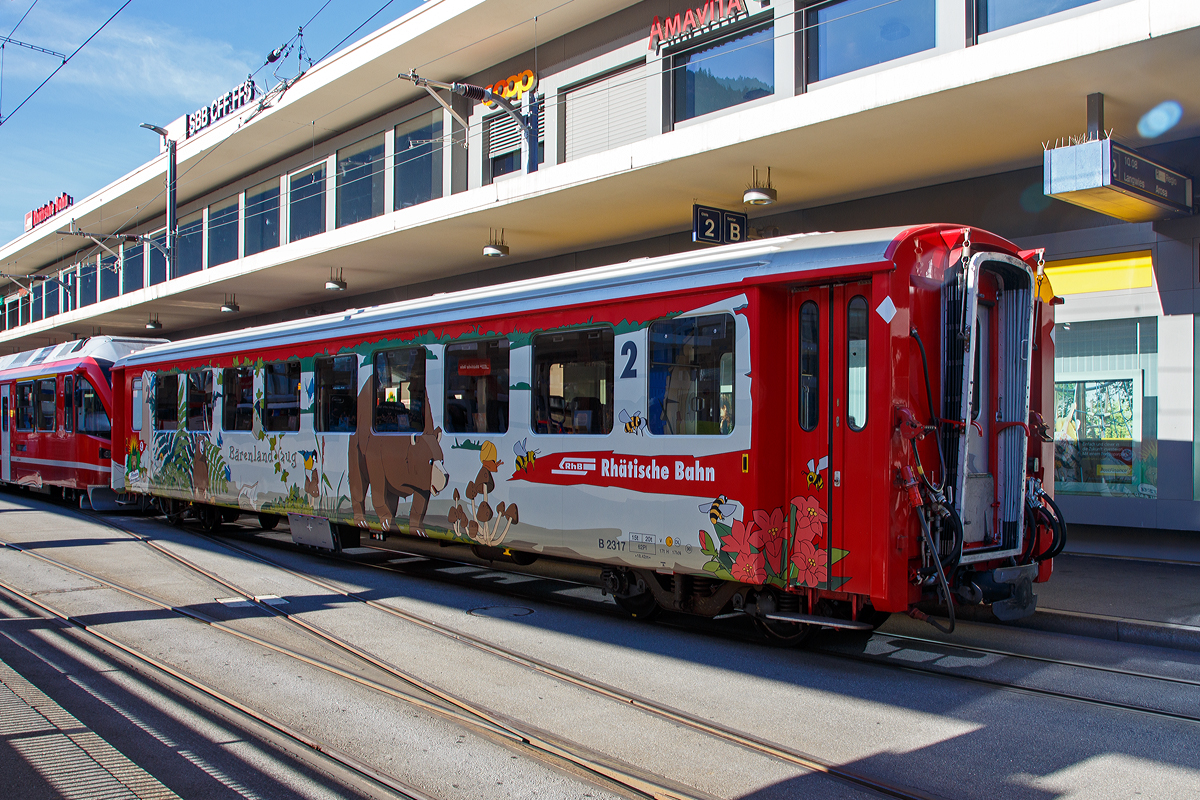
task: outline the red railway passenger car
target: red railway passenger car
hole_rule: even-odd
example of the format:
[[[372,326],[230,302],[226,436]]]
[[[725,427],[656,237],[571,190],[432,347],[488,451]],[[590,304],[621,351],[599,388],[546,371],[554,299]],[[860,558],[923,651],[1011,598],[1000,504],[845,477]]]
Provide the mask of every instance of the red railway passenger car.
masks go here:
[[[73,500],[77,495],[87,493],[96,508],[112,505],[110,416],[112,411],[111,368],[116,360],[139,349],[165,340],[97,336],[0,357],[0,482],[47,490],[54,496]]]
[[[1049,577],[1050,560],[1065,540],[1065,526],[1050,497],[1052,460],[1041,415],[1052,413],[1053,297],[1037,256],[981,230],[948,226],[789,236],[587,270],[157,346],[129,355],[115,368],[117,450],[127,458],[113,464],[114,489],[151,494],[212,524],[245,510],[273,520],[287,513],[295,540],[328,548],[355,546],[362,530],[380,539],[402,534],[440,538],[495,560],[564,559],[601,565],[603,586],[636,616],[664,607],[707,616],[744,612],[772,636],[799,640],[814,626],[869,628],[889,612],[912,610],[921,602],[989,603],[1002,619],[1033,613],[1033,584]]]

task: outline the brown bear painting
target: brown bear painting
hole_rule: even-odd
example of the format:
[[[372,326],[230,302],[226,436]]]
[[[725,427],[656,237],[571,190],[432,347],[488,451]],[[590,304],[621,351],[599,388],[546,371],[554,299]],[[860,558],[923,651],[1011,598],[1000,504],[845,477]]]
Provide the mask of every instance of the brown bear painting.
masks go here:
[[[424,432],[419,434],[381,434],[374,431],[372,426],[374,393],[372,382],[368,380],[358,395],[358,423],[356,432],[350,436],[348,454],[350,495],[355,522],[361,528],[369,527],[364,510],[366,494],[370,490],[373,506],[382,526],[381,538],[393,528],[399,499],[413,497],[409,518],[410,532],[424,536],[423,521],[431,496],[440,492],[448,484],[448,475],[441,466],[444,458],[440,443],[442,429],[433,427],[431,415],[426,410]]]

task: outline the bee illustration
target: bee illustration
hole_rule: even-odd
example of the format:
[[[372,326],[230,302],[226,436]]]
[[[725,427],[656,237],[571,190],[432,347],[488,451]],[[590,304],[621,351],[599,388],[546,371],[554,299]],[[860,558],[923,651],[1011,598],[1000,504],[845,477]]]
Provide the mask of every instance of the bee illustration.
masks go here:
[[[714,525],[727,517],[732,515],[737,509],[737,504],[728,500],[727,496],[721,495],[712,501],[700,504],[699,511],[708,513],[710,520]]]
[[[817,463],[812,459],[808,460],[807,484],[818,490],[822,489],[824,484],[824,477],[821,473],[828,468],[828,457],[822,457]]]
[[[515,468],[519,471],[530,471],[534,468],[536,460],[536,455],[541,451],[535,450],[530,451],[526,449],[526,445],[527,439],[522,439],[514,445],[514,452],[516,456]]]
[[[635,412],[632,416],[623,408],[619,414],[619,419],[624,425],[624,433],[641,434],[641,429],[646,425],[646,420],[642,417],[641,412]]]

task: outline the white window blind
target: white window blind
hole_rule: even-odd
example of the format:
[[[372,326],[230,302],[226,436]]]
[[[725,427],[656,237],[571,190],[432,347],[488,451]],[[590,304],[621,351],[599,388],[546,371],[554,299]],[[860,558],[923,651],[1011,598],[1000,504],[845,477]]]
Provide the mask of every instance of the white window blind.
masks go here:
[[[488,145],[489,159],[521,149],[522,143],[522,133],[515,120],[506,113],[502,112],[498,115],[492,116],[488,123]],[[538,123],[538,138],[540,142],[545,142],[545,117],[546,111],[544,99],[539,97],[541,105]]]
[[[566,160],[571,160],[624,145],[645,138],[647,134],[645,66],[639,65],[570,90],[566,95]]]

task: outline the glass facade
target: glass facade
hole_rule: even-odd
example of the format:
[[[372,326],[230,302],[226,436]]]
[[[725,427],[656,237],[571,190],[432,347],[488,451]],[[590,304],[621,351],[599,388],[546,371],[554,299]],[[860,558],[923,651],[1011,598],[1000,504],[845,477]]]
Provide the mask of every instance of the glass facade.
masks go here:
[[[149,285],[156,285],[167,281],[167,267],[166,258],[161,248],[166,248],[166,236],[165,231],[154,234],[151,238],[153,242],[157,243],[158,247],[147,245],[146,250],[149,255],[150,268],[149,273]]]
[[[439,110],[421,116],[395,127],[394,188],[394,209],[398,210],[442,196],[442,118]]]
[[[105,255],[100,262],[100,276],[99,280],[100,300],[108,300],[120,295],[120,278],[118,260],[117,255]]]
[[[144,288],[144,249],[148,246],[140,243],[126,243],[122,249],[122,293],[128,293]]]
[[[239,235],[238,225],[239,205],[238,196],[209,206],[208,231],[208,267],[216,266],[238,259]]]
[[[279,246],[280,242],[280,183],[277,178],[249,189],[246,193],[245,234],[244,254],[248,256]]]
[[[322,164],[291,176],[289,194],[289,243],[325,232],[326,227],[325,220],[325,164]]]
[[[78,273],[73,269],[64,272],[60,274],[60,279],[64,286],[62,293],[61,307],[64,313],[75,310],[79,307],[78,298]]]
[[[336,227],[340,227],[382,215],[384,211],[384,159],[385,137],[382,133],[337,151]]]
[[[1066,10],[1097,2],[1097,0],[976,0],[976,9],[978,32],[983,34]]]
[[[31,316],[31,321],[35,322],[40,321],[43,317],[43,306],[44,284],[39,283],[33,286],[31,290],[32,295]]]
[[[1157,497],[1158,447],[1158,320],[1154,317],[1063,323],[1055,325],[1055,492],[1077,494]]]
[[[175,274],[171,277],[177,277],[195,273],[203,270],[203,212],[196,212],[181,219],[176,239],[177,243],[177,249],[174,266]]]
[[[57,315],[59,312],[60,285],[54,281],[46,281],[44,285],[44,307],[45,305],[44,315],[48,318]]]
[[[894,0],[885,4],[874,0],[841,0],[812,7],[806,11],[806,40],[807,82],[816,82],[933,48],[936,44],[936,0]]]
[[[672,56],[673,120],[679,122],[774,94],[774,53],[773,26],[769,25],[743,32]]]
[[[95,259],[91,259],[79,265],[79,306],[84,307],[96,303],[98,294],[97,267]]]

